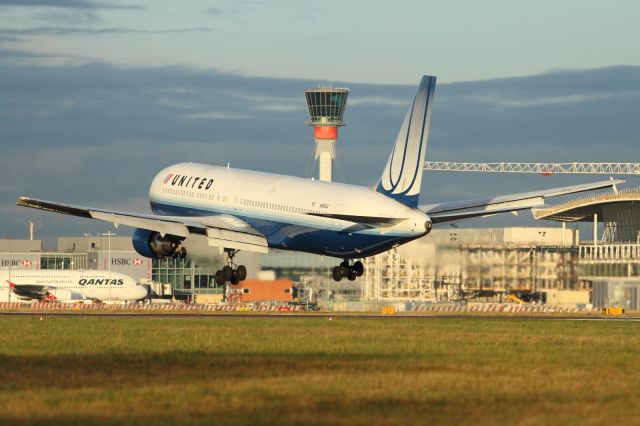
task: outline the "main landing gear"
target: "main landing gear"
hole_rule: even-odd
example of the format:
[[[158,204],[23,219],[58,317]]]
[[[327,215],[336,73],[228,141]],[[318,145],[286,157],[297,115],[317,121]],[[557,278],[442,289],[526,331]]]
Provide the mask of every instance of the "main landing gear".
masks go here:
[[[187,255],[187,251],[186,250],[181,244],[179,242],[172,254],[172,258],[177,259],[185,259]]]
[[[335,266],[332,271],[332,276],[335,281],[340,281],[344,277],[348,278],[350,281],[354,281],[358,277],[363,275],[364,271],[363,265],[361,261],[357,261],[351,265],[348,259],[345,259],[339,266]]]
[[[233,259],[239,250],[229,249],[224,249],[227,256],[227,264],[220,270],[215,273],[214,279],[217,285],[223,285],[227,280],[230,284],[235,285],[246,279],[247,273],[246,267],[243,265],[236,266]]]

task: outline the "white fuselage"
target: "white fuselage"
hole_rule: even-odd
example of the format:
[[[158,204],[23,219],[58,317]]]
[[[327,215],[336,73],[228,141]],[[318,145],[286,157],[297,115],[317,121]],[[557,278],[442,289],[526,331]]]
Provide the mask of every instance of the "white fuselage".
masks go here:
[[[149,193],[152,209],[158,214],[186,216],[203,216],[221,214],[230,214],[247,222],[266,236],[270,247],[305,251],[336,256],[353,257],[374,251],[379,252],[394,246],[392,241],[407,240],[419,237],[427,232],[425,225],[430,219],[423,211],[409,207],[369,188],[266,173],[190,163],[172,165],[163,170],[154,178]],[[317,249],[295,237],[314,232]],[[358,218],[368,218],[370,226],[363,226]]]
[[[17,288],[21,286],[41,286],[48,289],[51,293],[81,295],[86,299],[105,301],[130,301],[142,299],[147,296],[147,290],[144,286],[138,285],[134,279],[124,274],[106,271],[88,270],[6,270],[0,270],[0,300],[4,301],[22,299],[29,299],[29,297],[19,296],[16,291],[12,291],[10,283],[14,284]]]

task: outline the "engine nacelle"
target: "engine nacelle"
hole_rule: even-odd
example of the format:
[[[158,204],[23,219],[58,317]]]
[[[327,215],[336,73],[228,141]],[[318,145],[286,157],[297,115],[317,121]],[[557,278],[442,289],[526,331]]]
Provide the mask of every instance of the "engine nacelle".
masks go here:
[[[47,295],[46,298],[52,301],[70,301],[85,300],[84,295],[80,293],[74,292],[68,289],[63,289],[57,288],[59,289],[54,289],[47,291]]]
[[[161,259],[168,257],[179,258],[186,258],[186,251],[182,244],[183,238],[167,235],[163,237],[157,232],[138,228],[134,232],[132,238],[132,242],[136,252],[145,257]]]

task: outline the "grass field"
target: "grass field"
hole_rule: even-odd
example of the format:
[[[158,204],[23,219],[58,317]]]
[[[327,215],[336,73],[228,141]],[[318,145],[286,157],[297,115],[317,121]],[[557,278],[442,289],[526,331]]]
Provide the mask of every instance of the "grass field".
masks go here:
[[[110,318],[0,317],[0,422],[6,424],[171,424],[352,424],[356,425],[451,424],[640,424],[640,323],[625,322],[530,321],[515,319],[375,319],[193,318]]]

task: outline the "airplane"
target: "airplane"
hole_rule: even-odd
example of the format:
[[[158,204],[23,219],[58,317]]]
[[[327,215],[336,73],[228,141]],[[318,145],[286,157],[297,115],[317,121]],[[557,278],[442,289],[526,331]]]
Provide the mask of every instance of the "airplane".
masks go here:
[[[131,213],[71,205],[20,196],[16,205],[109,222],[134,227],[132,241],[137,253],[150,258],[185,258],[188,240],[205,237],[209,245],[226,254],[226,265],[214,275],[218,284],[229,282],[236,284],[246,278],[246,267],[234,264],[234,256],[239,250],[266,253],[270,248],[305,252],[343,259],[331,272],[334,280],[339,281],[345,277],[353,281],[365,271],[360,259],[378,254],[426,235],[431,231],[432,225],[528,209],[545,204],[545,198],[612,187],[625,181],[612,179],[598,182],[503,196],[427,205],[418,205],[436,82],[436,77],[424,76],[403,122],[391,153],[377,185],[372,188],[205,164],[185,163],[172,165],[159,172],[152,181],[149,192],[151,214]]]
[[[135,301],[147,297],[148,291],[146,287],[137,284],[134,279],[121,273],[95,270],[0,270],[0,301],[10,301],[14,297],[20,301],[36,299],[65,302],[78,302],[87,300],[104,301]]]

